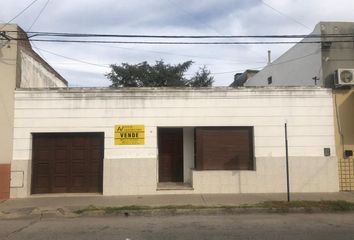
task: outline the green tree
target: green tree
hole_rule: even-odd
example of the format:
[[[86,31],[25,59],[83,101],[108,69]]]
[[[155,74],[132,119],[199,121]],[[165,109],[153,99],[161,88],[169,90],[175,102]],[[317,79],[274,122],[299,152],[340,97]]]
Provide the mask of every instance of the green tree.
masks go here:
[[[105,75],[112,83],[111,87],[117,88],[122,87],[163,87],[167,86],[180,87],[186,86],[197,87],[202,87],[211,86],[213,82],[213,77],[210,76],[210,72],[204,67],[202,68],[190,79],[185,78],[184,74],[189,69],[193,62],[192,61],[188,61],[175,65],[165,64],[163,60],[159,60],[153,65],[148,64],[146,61],[136,64],[123,63],[120,65],[114,64],[110,65],[111,71]]]
[[[188,86],[195,87],[205,87],[212,86],[213,82],[214,82],[214,78],[211,76],[209,75],[211,74],[209,70],[207,70],[206,66],[201,67],[198,72],[192,77],[188,83]]]

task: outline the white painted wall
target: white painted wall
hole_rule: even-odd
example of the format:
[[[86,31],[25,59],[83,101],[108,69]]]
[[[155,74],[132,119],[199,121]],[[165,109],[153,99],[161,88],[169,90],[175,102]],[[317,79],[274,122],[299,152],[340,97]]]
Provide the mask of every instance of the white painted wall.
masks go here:
[[[247,81],[243,86],[268,86],[268,77],[272,77],[272,82],[271,86],[314,86],[315,82],[312,78],[316,76],[320,81],[316,82],[319,87],[323,81],[322,74],[321,43],[303,43],[306,42],[312,42],[321,40],[316,38],[307,38],[302,40],[297,44],[292,47],[282,55],[270,64],[266,66],[259,72]],[[311,34],[320,34],[320,27],[318,24]]]
[[[286,182],[285,157],[256,157],[257,171],[193,171],[193,185],[195,193],[277,193],[286,192]],[[337,157],[289,157],[290,185],[292,192],[338,192],[338,174]]]
[[[192,128],[198,126],[254,126],[254,135],[256,171],[193,171],[192,176],[194,191],[177,192],[181,193],[234,192],[284,192],[283,185],[276,183],[283,178],[284,150],[284,131],[283,124],[287,120],[289,128],[289,155],[293,157],[296,168],[294,176],[305,181],[295,183],[294,188],[301,192],[310,191],[338,191],[337,162],[335,157],[323,157],[323,148],[329,147],[335,155],[332,97],[331,91],[317,88],[258,88],[246,89],[216,88],[195,90],[174,88],[158,89],[143,88],[115,90],[103,89],[30,90],[19,89],[15,93],[15,116],[13,161],[12,170],[24,169],[26,182],[24,188],[11,188],[11,197],[28,197],[30,187],[31,133],[44,132],[105,132],[104,187],[104,195],[162,194],[156,191],[157,183],[157,127],[179,126],[184,127],[185,141],[184,149],[185,157],[185,181],[189,181],[188,171],[192,165],[191,158],[192,147],[186,143],[191,140]],[[114,145],[114,124],[145,124],[145,145],[121,146]],[[224,187],[212,190],[214,183],[223,182]],[[318,188],[319,182],[329,182],[333,183]],[[241,180],[241,188],[235,188],[237,178]],[[168,190],[167,194],[177,193]]]
[[[184,165],[183,163],[184,173],[184,182],[187,183],[191,183],[192,179],[192,170],[195,166],[194,165],[194,128],[190,127],[186,128],[183,128],[183,145],[184,153],[183,157]]]

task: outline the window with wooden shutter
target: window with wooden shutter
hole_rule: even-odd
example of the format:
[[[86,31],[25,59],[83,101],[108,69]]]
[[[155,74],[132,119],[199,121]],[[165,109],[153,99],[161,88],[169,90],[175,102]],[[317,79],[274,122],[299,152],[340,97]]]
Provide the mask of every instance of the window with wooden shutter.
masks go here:
[[[196,170],[254,170],[253,149],[253,127],[201,127],[196,129]]]

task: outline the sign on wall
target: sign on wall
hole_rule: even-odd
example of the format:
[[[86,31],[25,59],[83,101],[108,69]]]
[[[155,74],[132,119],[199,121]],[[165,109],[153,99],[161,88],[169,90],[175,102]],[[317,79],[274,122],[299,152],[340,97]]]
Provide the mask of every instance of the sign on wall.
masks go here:
[[[115,145],[143,145],[144,143],[145,136],[144,125],[115,125],[115,135],[114,133],[115,141]]]

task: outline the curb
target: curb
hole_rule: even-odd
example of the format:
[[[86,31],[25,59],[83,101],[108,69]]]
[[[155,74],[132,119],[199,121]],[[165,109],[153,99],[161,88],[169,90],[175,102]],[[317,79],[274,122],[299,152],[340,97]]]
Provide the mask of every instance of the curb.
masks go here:
[[[44,218],[69,217],[76,217],[80,215],[76,214],[71,210],[67,208],[21,208],[23,209],[18,209],[11,211],[0,211],[0,219],[8,219],[29,218],[39,218],[37,217]]]
[[[229,215],[252,214],[275,214],[298,213],[319,213],[324,212],[328,213],[330,211],[324,211],[318,208],[298,208],[280,209],[256,208],[207,208],[203,209],[158,209],[136,210],[124,210],[108,213],[104,210],[98,210],[88,211],[77,215],[78,217],[83,216],[97,217],[102,216],[118,216],[122,217],[137,216],[144,216],[148,217],[159,216],[170,216],[193,215]]]
[[[230,208],[224,207],[212,208],[180,209],[176,208],[172,209],[152,209],[130,210],[121,210],[108,212],[103,209],[98,209],[87,211],[80,213],[74,213],[79,208],[69,208],[61,207],[59,208],[29,208],[19,209],[12,211],[0,211],[0,219],[38,218],[36,217],[45,218],[63,218],[86,217],[102,217],[107,216],[126,217],[143,216],[147,217],[164,216],[200,215],[229,215],[252,214],[289,214],[304,213],[308,214],[315,213],[353,213],[354,211],[337,211],[325,210],[313,207],[309,208],[300,207],[288,208]]]

